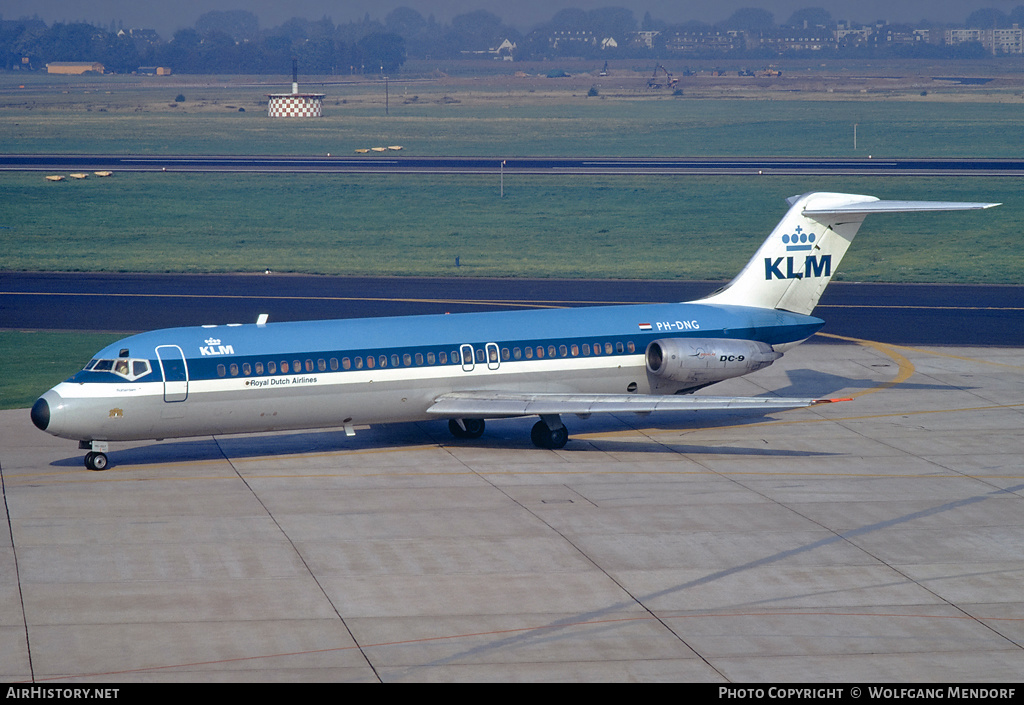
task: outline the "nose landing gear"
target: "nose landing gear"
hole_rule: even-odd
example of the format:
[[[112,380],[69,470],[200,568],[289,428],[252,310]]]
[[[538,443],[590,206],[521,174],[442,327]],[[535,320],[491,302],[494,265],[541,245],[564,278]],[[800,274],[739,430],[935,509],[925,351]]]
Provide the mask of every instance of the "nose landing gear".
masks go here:
[[[99,471],[105,470],[108,466],[108,460],[106,454],[101,452],[90,452],[86,454],[84,461],[85,467],[90,470]]]
[[[84,461],[85,467],[90,470],[97,471],[101,471],[109,468],[109,462],[106,453],[108,449],[108,445],[106,441],[79,441],[79,449],[88,450],[85,456]]]

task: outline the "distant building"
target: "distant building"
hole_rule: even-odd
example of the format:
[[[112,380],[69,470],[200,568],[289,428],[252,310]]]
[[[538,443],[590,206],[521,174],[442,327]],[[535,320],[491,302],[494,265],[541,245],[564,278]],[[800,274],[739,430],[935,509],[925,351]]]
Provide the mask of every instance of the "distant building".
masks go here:
[[[47,73],[51,74],[80,75],[89,72],[104,73],[105,67],[100,62],[51,62],[46,64]]]
[[[946,45],[956,45],[973,41],[978,42],[989,52],[995,55],[1024,53],[1024,31],[1015,24],[1012,28],[1004,29],[946,29],[945,34]]]
[[[150,66],[140,66],[136,71],[137,74],[142,75],[151,75],[164,76],[171,75],[172,71],[170,67]]]
[[[690,55],[709,53],[724,53],[733,51],[743,46],[743,40],[728,33],[708,30],[710,31],[677,31],[666,36],[666,47],[669,52]]]

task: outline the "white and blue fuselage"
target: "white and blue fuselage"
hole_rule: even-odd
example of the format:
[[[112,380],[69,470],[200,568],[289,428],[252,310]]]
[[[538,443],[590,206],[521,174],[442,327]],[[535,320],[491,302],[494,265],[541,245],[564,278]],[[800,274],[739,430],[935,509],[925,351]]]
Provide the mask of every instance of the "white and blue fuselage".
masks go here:
[[[650,373],[644,358],[649,342],[668,339],[758,341],[777,350],[806,339],[825,323],[816,317],[763,309],[695,304],[663,304],[320,321],[192,327],[158,330],[128,337],[100,351],[85,369],[40,397],[32,416],[51,434],[81,440],[126,440],[400,422],[437,418],[426,412],[442,394],[477,390],[593,394],[666,394],[706,385],[702,378],[693,383],[660,379]]]
[[[709,397],[686,394],[714,383],[761,369],[816,332],[824,322],[810,315],[866,215],[874,213],[987,208],[999,204],[886,201],[862,195],[813,193],[788,199],[792,207],[738,276],[718,292],[697,302],[323,321],[187,327],[154,331],[128,337],[99,352],[81,372],[40,396],[30,412],[35,426],[53,435],[78,440],[90,469],[105,469],[108,442],[341,426],[351,435],[356,425],[444,418],[455,436],[473,438],[483,434],[484,419],[533,415],[541,417],[530,434],[535,446],[560,449],[569,438],[559,415],[723,408],[793,408],[823,401],[807,399]]]

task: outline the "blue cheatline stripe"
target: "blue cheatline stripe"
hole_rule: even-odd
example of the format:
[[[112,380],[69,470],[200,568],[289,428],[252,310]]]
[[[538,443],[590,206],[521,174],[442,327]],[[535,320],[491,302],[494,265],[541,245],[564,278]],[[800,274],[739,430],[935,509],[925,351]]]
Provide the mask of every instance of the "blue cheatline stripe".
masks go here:
[[[773,345],[803,340],[818,330],[824,322],[817,318],[780,311],[744,307],[691,304],[662,304],[550,310],[539,310],[321,321],[312,321],[167,329],[139,334],[113,343],[94,357],[115,359],[127,348],[130,357],[149,358],[155,374],[160,374],[153,352],[157,346],[175,344],[185,350],[191,380],[218,379],[218,364],[229,366],[262,363],[266,377],[269,362],[274,362],[278,375],[308,373],[305,360],[312,360],[313,372],[331,372],[330,359],[337,359],[342,373],[341,360],[385,356],[388,368],[393,368],[392,356],[398,355],[398,367],[438,367],[425,362],[431,352],[437,361],[443,352],[448,358],[448,365],[460,365],[459,348],[466,343],[480,350],[495,342],[500,350],[531,347],[544,349],[544,358],[552,358],[547,349],[554,346],[556,359],[575,357],[561,352],[562,345],[569,351],[576,345],[581,359],[584,345],[594,346],[612,344],[612,355],[642,353],[651,341],[662,338],[719,338],[753,340]],[[124,381],[110,372],[80,372],[73,381]],[[288,362],[288,373],[281,372],[281,362]],[[319,360],[324,360],[328,369],[319,370]],[[405,355],[410,355],[413,365],[405,365]],[[299,360],[302,370],[293,370],[295,360]],[[424,364],[416,364],[417,354],[423,356]]]

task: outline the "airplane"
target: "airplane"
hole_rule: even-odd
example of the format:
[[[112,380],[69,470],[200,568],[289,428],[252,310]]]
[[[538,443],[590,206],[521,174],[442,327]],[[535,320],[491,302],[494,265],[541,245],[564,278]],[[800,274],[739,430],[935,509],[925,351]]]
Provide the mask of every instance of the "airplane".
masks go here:
[[[30,412],[34,425],[52,435],[79,441],[87,469],[107,469],[109,443],[222,434],[342,427],[349,437],[361,425],[447,418],[450,432],[459,439],[480,438],[487,419],[540,416],[530,433],[533,444],[544,449],[562,449],[570,438],[561,416],[575,414],[742,409],[776,410],[804,407],[837,400],[763,397],[720,397],[691,394],[710,385],[765,368],[820,329],[825,321],[810,315],[865,218],[870,214],[987,209],[998,203],[892,201],[856,194],[814,192],[791,197],[784,217],[737,276],[718,291],[692,302],[273,323],[263,313],[255,323],[170,328],[129,336],[96,353],[83,370],[38,397]]]

